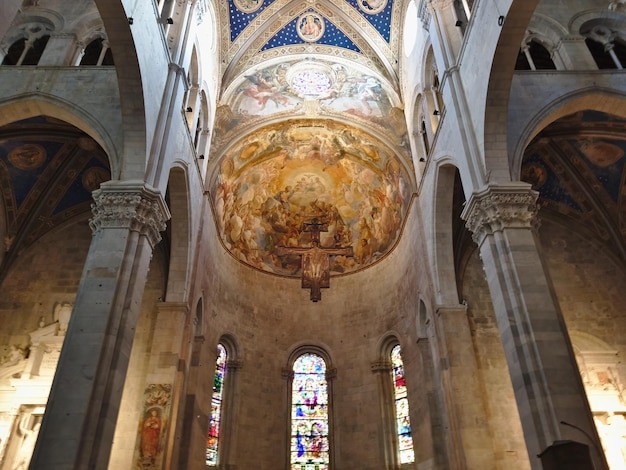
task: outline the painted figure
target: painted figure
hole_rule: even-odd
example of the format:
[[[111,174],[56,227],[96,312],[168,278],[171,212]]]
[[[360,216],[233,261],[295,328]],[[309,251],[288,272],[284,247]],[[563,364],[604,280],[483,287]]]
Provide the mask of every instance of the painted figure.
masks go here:
[[[143,424],[141,440],[141,449],[143,459],[148,459],[154,462],[159,451],[159,441],[161,430],[161,420],[156,409],[151,409],[149,415],[145,420]]]

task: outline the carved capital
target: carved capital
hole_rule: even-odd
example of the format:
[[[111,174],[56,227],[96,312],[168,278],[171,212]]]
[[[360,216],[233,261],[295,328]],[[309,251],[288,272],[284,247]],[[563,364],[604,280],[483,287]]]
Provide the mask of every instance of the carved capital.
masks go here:
[[[142,182],[131,181],[127,182],[110,181],[102,184],[100,189],[93,192],[94,204],[92,204],[92,212],[94,216],[90,221],[90,226],[94,234],[104,229],[111,228],[123,228],[134,231],[146,236],[153,248],[161,239],[160,232],[166,229],[166,222],[170,217],[170,213],[160,192],[147,186]]]
[[[428,6],[433,10],[439,10],[444,9],[452,5],[453,4],[453,0],[427,0],[428,2]]]
[[[227,360],[226,365],[227,371],[232,371],[234,372],[241,369],[242,367],[242,362],[238,360]]]
[[[537,210],[537,204],[538,192],[532,190],[530,185],[526,183],[513,183],[505,186],[496,185],[490,186],[472,195],[461,215],[466,222],[467,228],[472,232],[474,241],[479,245],[484,241],[485,237],[506,228],[532,228]]]

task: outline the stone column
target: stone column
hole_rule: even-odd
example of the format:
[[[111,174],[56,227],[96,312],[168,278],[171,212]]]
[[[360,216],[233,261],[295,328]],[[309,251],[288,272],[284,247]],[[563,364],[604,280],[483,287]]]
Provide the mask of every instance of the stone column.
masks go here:
[[[506,185],[493,185],[473,194],[461,215],[479,247],[505,352],[532,468],[541,469],[541,463],[537,456],[556,441],[565,439],[585,443],[590,447],[596,470],[602,470],[607,468],[593,421],[564,321],[547,270],[543,264],[539,245],[533,227],[536,211],[537,192],[531,190],[529,184],[519,182]]]
[[[138,316],[153,248],[161,239],[159,232],[164,230],[169,213],[161,194],[141,181],[109,181],[101,185],[101,189],[94,191],[93,218],[90,224],[93,231],[93,237],[78,290],[74,308],[52,387],[30,468],[44,470],[103,469],[107,466]]]

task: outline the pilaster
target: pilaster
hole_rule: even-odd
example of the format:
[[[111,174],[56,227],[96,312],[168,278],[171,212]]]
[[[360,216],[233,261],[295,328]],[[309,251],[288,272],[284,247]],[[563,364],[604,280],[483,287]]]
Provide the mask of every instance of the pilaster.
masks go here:
[[[536,202],[538,194],[528,184],[519,182],[506,185],[493,185],[473,194],[461,215],[479,247],[514,390],[532,468],[541,469],[541,463],[537,456],[555,441],[566,439],[588,444],[593,455],[596,470],[607,469],[604,457],[597,450],[600,446],[565,325],[548,273],[543,264],[533,227],[537,210]],[[563,422],[574,424],[567,427]]]
[[[160,231],[164,230],[169,213],[161,194],[140,181],[109,181],[101,185],[101,189],[94,191],[93,218],[91,222],[93,237],[78,290],[73,312],[68,328],[31,465],[30,469],[67,470],[78,468],[107,469],[110,451],[138,316],[153,248],[160,239]]]
[[[443,387],[442,395],[448,415],[447,448],[451,467],[461,469],[488,468],[495,460],[481,393],[478,370],[467,313],[466,305],[441,305],[437,307],[435,319],[438,342],[438,352],[440,379]]]
[[[393,402],[394,392],[392,382],[392,366],[391,362],[384,360],[379,360],[371,363],[371,370],[376,376],[377,386],[380,398],[379,403],[381,418],[381,436],[383,455],[386,469],[397,469],[399,464],[398,461],[397,450],[389,436],[396,436],[397,432],[395,419]]]
[[[169,416],[162,416],[163,422],[168,422],[168,427],[163,431],[164,457],[156,464],[152,465],[152,469],[163,468],[170,468],[172,457],[175,452],[174,434],[185,393],[184,386],[189,364],[188,358],[190,333],[189,309],[186,303],[163,302],[156,305],[156,318],[145,385],[146,392],[156,385],[162,388],[171,390],[169,402],[162,405],[165,413],[169,412]]]

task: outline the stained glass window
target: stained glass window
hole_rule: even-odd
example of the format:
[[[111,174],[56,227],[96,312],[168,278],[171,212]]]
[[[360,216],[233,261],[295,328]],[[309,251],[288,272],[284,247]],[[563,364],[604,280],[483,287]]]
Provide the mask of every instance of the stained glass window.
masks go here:
[[[396,415],[396,422],[398,437],[398,443],[400,463],[402,464],[414,462],[414,453],[411,429],[409,413],[409,407],[403,361],[401,357],[401,348],[397,344],[391,351],[391,360],[393,371],[394,399]]]
[[[290,450],[291,460],[291,470],[329,470],[329,444],[328,395],[326,375],[326,365],[323,358],[315,354],[306,353],[298,357],[293,366],[294,376],[292,386],[291,433],[291,446]]]
[[[223,387],[226,370],[227,352],[222,344],[218,344],[218,352],[215,371],[211,404],[211,411],[207,441],[206,460],[206,465],[211,466],[217,466],[218,462],[218,450],[220,427],[221,411],[221,407],[223,395]]]

